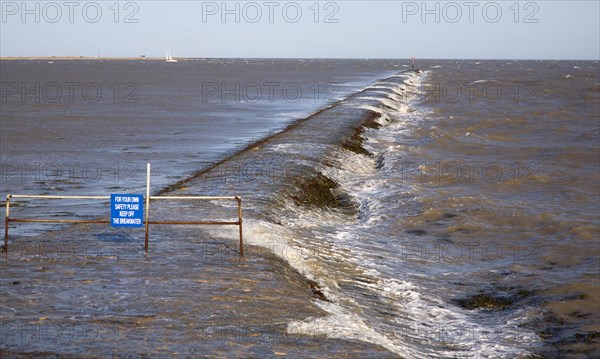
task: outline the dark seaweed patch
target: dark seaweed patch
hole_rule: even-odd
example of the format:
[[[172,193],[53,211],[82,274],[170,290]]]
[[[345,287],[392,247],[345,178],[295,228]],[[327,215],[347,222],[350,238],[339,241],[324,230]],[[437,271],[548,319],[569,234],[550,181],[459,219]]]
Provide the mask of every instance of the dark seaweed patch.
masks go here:
[[[320,300],[328,302],[333,302],[327,298],[323,293],[319,284],[316,282],[312,280],[307,280],[307,283],[313,294],[313,296]]]
[[[366,118],[363,122],[362,125],[364,127],[374,129],[378,129],[382,127],[382,125],[376,120],[380,117],[377,113],[371,112]]]
[[[289,195],[296,205],[314,208],[329,209],[336,209],[348,215],[356,215],[358,212],[358,205],[350,195],[340,187],[338,183],[319,172],[309,178],[298,178],[295,182],[295,191]]]
[[[510,295],[499,295],[487,293],[479,293],[468,297],[455,300],[456,304],[461,307],[468,310],[482,309],[485,310],[495,310],[493,311],[503,310],[508,308],[518,301],[532,295],[532,291],[522,289],[517,291]]]
[[[457,304],[461,307],[468,310],[480,309],[497,310],[502,310],[508,308],[513,302],[510,298],[500,297],[496,297],[489,294],[481,293],[473,296],[461,299],[456,300]]]
[[[345,149],[358,154],[362,154],[368,156],[372,156],[374,155],[363,147],[364,136],[363,136],[365,128],[378,129],[383,126],[376,120],[379,118],[379,114],[370,110],[363,118],[361,124],[357,127],[355,127],[353,132],[351,136],[342,141],[341,145]]]
[[[363,146],[364,136],[363,138],[364,127],[356,127],[352,135],[348,138],[342,141],[342,148],[355,153],[364,155],[368,156],[372,156],[372,153],[365,149]]]
[[[332,190],[339,187],[337,183],[319,172],[313,177],[307,180],[299,180],[297,184],[300,191],[300,193],[291,196],[296,205],[302,205],[320,208],[336,208],[339,204],[337,197],[333,194]]]

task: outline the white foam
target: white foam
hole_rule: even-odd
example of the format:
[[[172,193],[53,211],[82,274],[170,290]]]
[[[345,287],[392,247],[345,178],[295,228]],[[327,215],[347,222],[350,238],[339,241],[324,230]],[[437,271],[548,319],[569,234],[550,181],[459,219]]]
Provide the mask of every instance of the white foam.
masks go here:
[[[337,304],[324,302],[315,303],[331,315],[325,317],[315,318],[309,318],[305,320],[292,322],[288,324],[287,332],[293,334],[301,334],[319,337],[338,338],[369,342],[380,345],[390,351],[405,356],[409,356],[410,352],[395,344],[391,339],[384,335],[375,331],[360,318],[355,313],[349,312]]]
[[[287,203],[281,209],[283,226],[257,220],[245,220],[244,235],[246,243],[267,248],[305,276],[323,286],[322,291],[331,302],[315,300],[315,304],[329,314],[324,317],[307,319],[288,323],[288,333],[363,341],[379,345],[403,357],[418,358],[472,356],[510,358],[528,353],[514,344],[514,340],[522,345],[540,340],[533,334],[518,329],[521,321],[512,317],[510,323],[481,323],[477,317],[449,304],[440,296],[427,290],[426,283],[441,279],[420,278],[408,267],[391,278],[382,271],[382,258],[386,259],[384,250],[377,247],[374,227],[389,224],[390,208],[400,187],[397,181],[391,181],[386,170],[376,170],[374,159],[347,151],[337,151],[328,156],[335,166],[323,166],[320,170],[327,176],[333,179],[360,204],[361,220],[350,220],[342,215],[318,210],[309,210]],[[374,152],[386,151],[384,161],[394,161],[401,146],[397,144],[410,121],[419,121],[424,111],[409,112],[410,104],[403,104],[402,111],[392,112],[377,107],[363,104],[361,108],[371,110],[394,119],[395,123],[375,131],[368,131],[364,145]],[[390,318],[371,318],[364,312],[371,308],[369,302],[363,303],[344,286],[344,281],[378,299],[383,307],[393,309],[394,316]],[[226,229],[222,228],[209,231],[215,237],[235,238],[237,228]],[[301,144],[286,144],[272,149],[292,153],[303,150]],[[382,103],[393,100],[388,98],[364,97]],[[353,276],[368,278],[364,281],[353,281]],[[410,84],[415,87],[420,81],[418,77]],[[383,164],[393,167],[393,163]],[[492,337],[489,333],[499,333]]]
[[[473,85],[477,84],[484,83],[494,82],[494,80],[481,79],[482,80],[477,80],[470,83],[467,85]]]
[[[385,97],[378,97],[364,96],[357,99],[364,100],[369,100],[376,101],[384,105],[388,106],[388,107],[397,111],[401,111],[406,112],[407,108],[406,105],[398,101],[395,101],[389,98]]]

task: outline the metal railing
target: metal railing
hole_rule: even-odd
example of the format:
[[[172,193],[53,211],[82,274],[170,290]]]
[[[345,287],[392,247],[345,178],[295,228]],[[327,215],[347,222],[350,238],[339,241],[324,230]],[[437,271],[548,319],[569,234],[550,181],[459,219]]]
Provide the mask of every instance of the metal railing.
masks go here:
[[[239,230],[240,256],[244,256],[242,218],[242,206],[241,197],[237,196],[150,196],[144,197],[146,202],[145,223],[145,242],[144,247],[146,252],[148,251],[149,239],[149,225],[237,225]],[[173,220],[151,221],[149,218],[149,205],[151,200],[236,200],[238,221],[171,221]],[[9,225],[11,222],[20,223],[85,223],[110,224],[111,220],[97,219],[48,219],[26,218],[14,218],[10,216],[10,207],[11,199],[88,199],[109,200],[111,196],[67,196],[45,195],[26,195],[8,194],[6,198],[6,213],[5,224],[4,251],[8,253]]]
[[[242,204],[241,197],[237,196],[150,196],[150,163],[148,163],[146,179],[145,214],[144,222],[145,226],[145,239],[144,250],[148,253],[149,237],[149,225],[164,225],[168,224],[173,225],[237,225],[239,230],[240,256],[244,256],[242,218]],[[237,207],[238,221],[150,221],[149,217],[151,200],[237,200]],[[25,218],[10,218],[10,203],[12,198],[49,199],[111,199],[111,196],[68,196],[46,195],[18,195],[8,194],[6,198],[6,211],[5,226],[4,251],[8,254],[9,223],[15,222],[54,223],[87,223],[110,224],[111,220],[97,219],[47,219]]]

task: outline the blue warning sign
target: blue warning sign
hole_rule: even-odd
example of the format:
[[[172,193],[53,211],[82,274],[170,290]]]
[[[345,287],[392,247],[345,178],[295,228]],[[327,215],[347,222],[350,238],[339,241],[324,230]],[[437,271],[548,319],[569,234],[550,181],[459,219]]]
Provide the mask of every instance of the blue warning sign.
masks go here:
[[[144,225],[143,212],[143,194],[111,194],[111,225],[114,227],[141,227]]]

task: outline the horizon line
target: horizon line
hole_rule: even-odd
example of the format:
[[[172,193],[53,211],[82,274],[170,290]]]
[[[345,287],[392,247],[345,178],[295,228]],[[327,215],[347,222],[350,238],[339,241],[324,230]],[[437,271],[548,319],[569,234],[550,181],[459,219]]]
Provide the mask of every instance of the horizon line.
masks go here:
[[[15,60],[138,60],[165,61],[164,57],[128,56],[108,56],[104,57],[96,56],[83,56],[71,55],[67,56],[57,55],[52,55],[48,56],[0,56],[0,60],[8,61]],[[172,57],[175,59],[182,60],[215,59],[295,59],[318,60],[401,60],[410,61],[411,57],[402,58],[384,57],[292,57],[216,57],[212,56],[206,57],[181,57]],[[585,58],[573,58],[569,59],[559,58],[414,58],[417,60],[462,60],[485,61],[577,61],[600,61],[600,58],[595,59]]]

